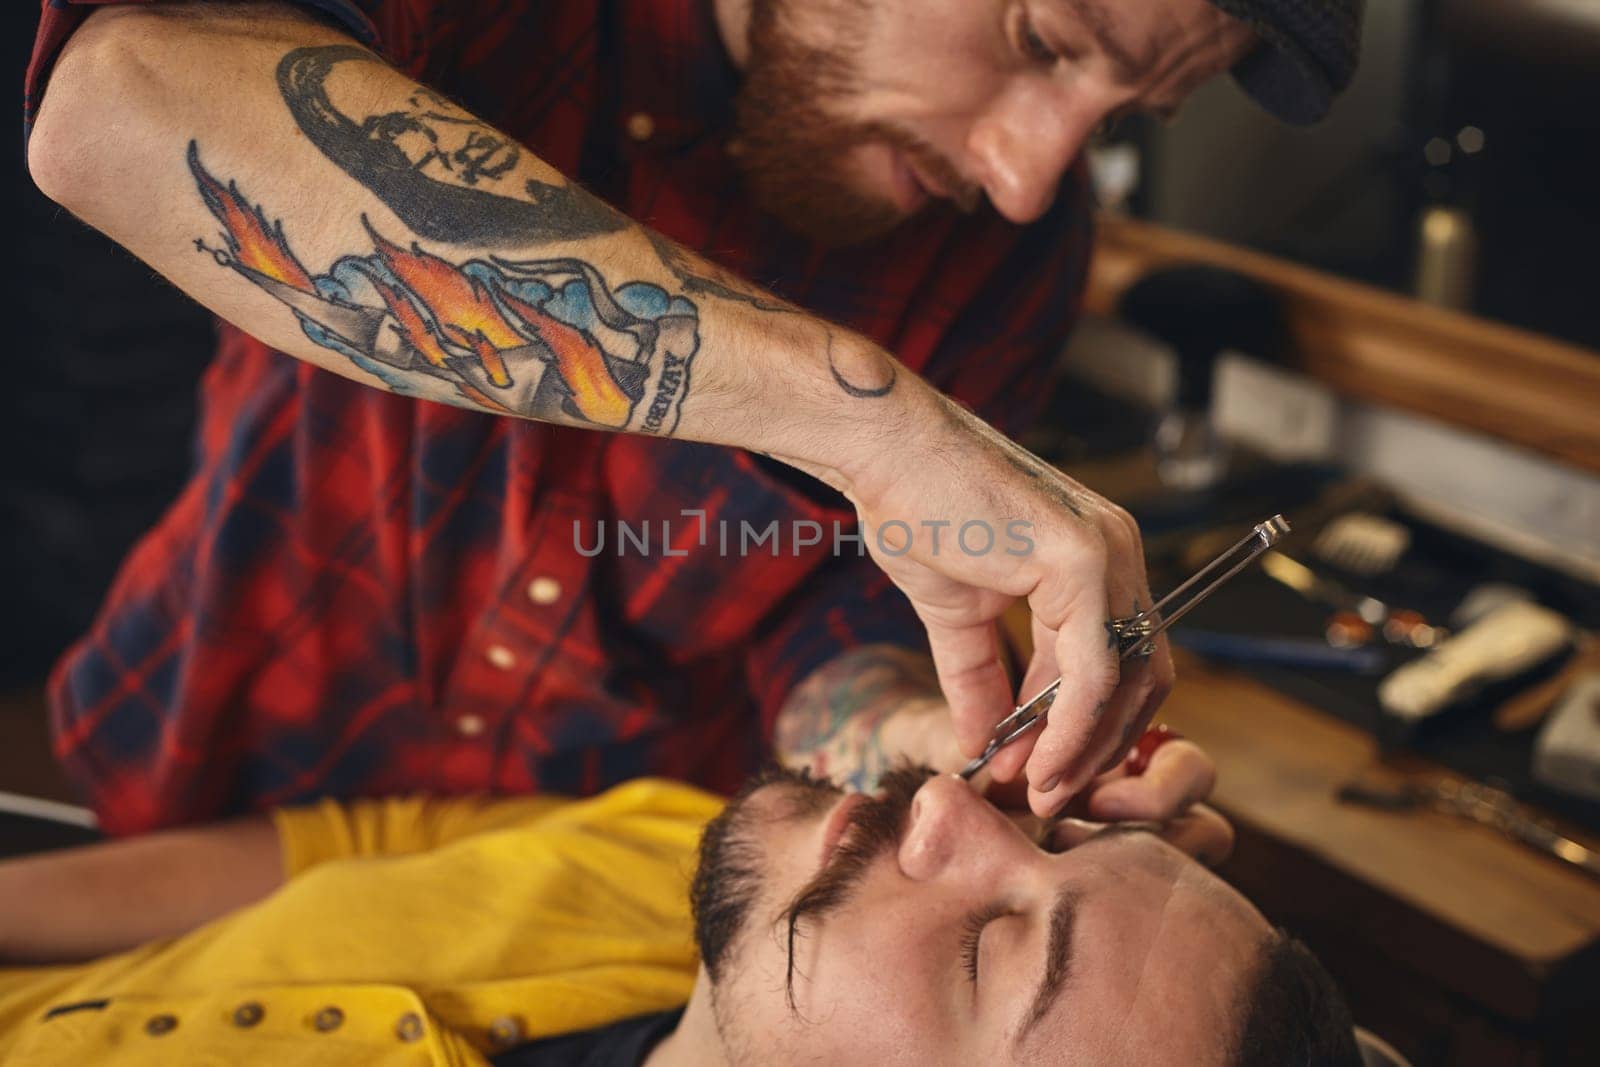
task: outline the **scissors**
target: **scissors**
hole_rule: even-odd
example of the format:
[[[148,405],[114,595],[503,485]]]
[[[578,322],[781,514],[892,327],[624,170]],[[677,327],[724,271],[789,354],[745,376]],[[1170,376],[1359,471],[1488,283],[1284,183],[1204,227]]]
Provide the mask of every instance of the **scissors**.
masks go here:
[[[1157,637],[1196,606],[1218,587],[1238,573],[1287,534],[1292,527],[1280,513],[1255,526],[1251,532],[1150,608],[1128,617],[1111,620],[1107,625],[1117,644],[1119,660],[1142,659],[1154,653]],[[1042,723],[1063,681],[1058,678],[998,723],[983,753],[968,763],[959,773],[962,778],[969,779],[987,764],[999,750]]]

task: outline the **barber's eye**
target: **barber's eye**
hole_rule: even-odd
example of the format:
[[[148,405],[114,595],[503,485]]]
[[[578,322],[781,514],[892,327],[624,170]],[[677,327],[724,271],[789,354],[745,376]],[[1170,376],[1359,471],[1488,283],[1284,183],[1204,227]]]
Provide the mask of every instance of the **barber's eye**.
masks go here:
[[[992,905],[972,915],[966,920],[961,944],[962,960],[970,981],[977,983],[979,968],[979,953],[982,935],[989,923],[1008,914],[1008,909],[999,905]]]
[[[1021,50],[1028,60],[1045,65],[1054,64],[1058,58],[1056,52],[1039,34],[1025,9],[1020,16],[1018,35]]]
[[[1104,143],[1114,139],[1127,119],[1134,113],[1132,108],[1124,107],[1113,111],[1100,121],[1091,133],[1091,141],[1097,144]]]

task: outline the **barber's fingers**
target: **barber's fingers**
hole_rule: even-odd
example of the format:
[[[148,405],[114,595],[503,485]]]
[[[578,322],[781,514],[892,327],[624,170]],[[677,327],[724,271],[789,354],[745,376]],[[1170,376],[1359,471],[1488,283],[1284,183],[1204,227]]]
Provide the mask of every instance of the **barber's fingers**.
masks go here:
[[[1106,709],[1080,760],[1097,776],[1114,769],[1122,762],[1121,758],[1153,718],[1165,693],[1159,686],[1150,656],[1123,661],[1118,687],[1107,703]],[[1085,789],[1094,788],[1091,782]]]
[[[1235,839],[1232,827],[1220,813],[1206,805],[1195,805],[1183,814],[1174,818],[1151,824],[1150,829],[1160,838],[1209,867],[1214,867],[1224,862],[1231,853]],[[1082,844],[1110,827],[1103,823],[1074,819],[1065,819],[1053,824],[1042,846],[1051,851],[1064,851]]]
[[[1085,594],[1082,604],[1074,604],[1057,637],[1057,658],[1065,668],[1072,656],[1080,671],[1061,675],[1063,680],[1048,722],[1027,763],[1031,807],[1043,816],[1059,810],[1116,753],[1131,725],[1144,710],[1153,685],[1148,665],[1141,661],[1122,664],[1118,640],[1110,625],[1113,619],[1132,616],[1150,602],[1138,529],[1124,510],[1106,504],[1097,526],[1103,551],[1103,591],[1098,615],[1087,607],[1095,599]]]
[[[1008,813],[1025,814],[1030,818],[1038,818],[1029,812],[1026,781],[1022,779],[1016,779],[1008,782],[997,779],[990,772],[992,763],[973,776],[972,781],[975,787],[983,796],[997,807]]]
[[[1121,670],[1113,647],[1108,647],[1105,624],[1109,616],[1104,590],[1097,595],[1085,594],[1072,609],[1057,634],[1056,659],[1062,670],[1062,681],[1043,727],[1032,732],[1036,737],[1026,762],[1030,807],[1043,817],[1053,814],[1091,777],[1092,769],[1085,766],[1083,758],[1118,685]]]
[[[1180,739],[1167,741],[1154,752],[1145,771],[1135,776],[1117,773],[1093,784],[1084,799],[1084,811],[1088,818],[1098,821],[1154,820],[1161,821],[1177,817],[1210,795],[1216,784],[1216,766],[1204,750],[1190,741]]]
[[[1030,700],[1061,676],[1055,658],[1055,634],[1042,623],[1036,614],[1030,620],[1033,654],[1015,694],[1014,703],[1019,705]],[[985,771],[1007,797],[1014,797],[1018,806],[1026,806],[1026,781],[1018,779],[1031,752],[1040,726],[999,750],[986,766]],[[1009,704],[1004,710],[1008,716],[1015,708]]]
[[[1144,659],[1145,675],[1145,693],[1142,708],[1134,719],[1125,725],[1120,742],[1101,769],[1108,770],[1121,764],[1147,729],[1151,726],[1162,704],[1171,692],[1175,681],[1175,672],[1167,640],[1164,636],[1157,639],[1153,653]]]
[[[1216,867],[1225,861],[1232,852],[1235,836],[1231,824],[1216,810],[1206,805],[1196,805],[1183,815],[1164,824],[1160,836],[1166,841],[1208,867]]]
[[[1119,686],[1084,758],[1100,773],[1117,766],[1152,720],[1171,689],[1175,676],[1166,637],[1157,637],[1150,654],[1123,661]],[[1108,581],[1113,607],[1118,605],[1116,590],[1132,590],[1126,594],[1128,610],[1119,617],[1132,617],[1153,608],[1145,563],[1142,536],[1130,513],[1114,505],[1107,505],[1113,533],[1106,538],[1114,559]]]

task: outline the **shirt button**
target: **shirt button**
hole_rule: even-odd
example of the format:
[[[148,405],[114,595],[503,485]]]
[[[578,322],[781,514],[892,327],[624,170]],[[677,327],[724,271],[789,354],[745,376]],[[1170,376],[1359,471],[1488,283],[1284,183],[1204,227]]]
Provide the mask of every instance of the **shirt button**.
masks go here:
[[[338,1007],[330,1006],[322,1009],[313,1017],[312,1024],[317,1031],[327,1033],[338,1029],[344,1021],[344,1013]]]
[[[456,719],[455,726],[457,731],[461,736],[470,738],[479,736],[483,733],[486,725],[484,719],[479,715],[468,713],[460,716]]]
[[[237,1027],[244,1028],[252,1027],[259,1023],[264,1015],[264,1010],[261,1004],[254,1002],[247,1002],[238,1006],[233,1012],[232,1021]]]
[[[512,1016],[502,1016],[492,1021],[489,1027],[489,1032],[491,1039],[498,1048],[507,1049],[522,1042],[524,1032],[520,1020]]]
[[[501,670],[511,670],[516,664],[516,657],[510,648],[499,644],[489,645],[485,652],[486,659],[494,667]]]
[[[395,1033],[400,1041],[408,1043],[418,1041],[424,1034],[424,1025],[420,1016],[415,1013],[408,1012],[402,1015],[398,1020],[395,1027]]]
[[[178,1025],[178,1019],[172,1014],[158,1014],[147,1020],[144,1028],[146,1033],[151,1036],[162,1036],[176,1029]]]
[[[655,123],[652,116],[644,112],[637,112],[627,118],[625,126],[628,136],[638,142],[648,141],[653,135],[655,131]]]
[[[545,606],[553,604],[560,599],[561,591],[561,586],[555,579],[547,577],[537,577],[530,582],[527,588],[527,595],[534,604]]]

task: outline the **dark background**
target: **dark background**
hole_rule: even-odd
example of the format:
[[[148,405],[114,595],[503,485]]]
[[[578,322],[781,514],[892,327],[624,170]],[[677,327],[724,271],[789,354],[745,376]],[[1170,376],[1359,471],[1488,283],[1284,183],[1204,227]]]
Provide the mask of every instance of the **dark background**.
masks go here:
[[[1253,247],[1390,289],[1411,291],[1420,212],[1432,203],[1460,207],[1473,219],[1479,248],[1473,312],[1600,350],[1600,315],[1594,311],[1600,279],[1600,4],[1592,0],[1367,0],[1360,68],[1353,83],[1323,125],[1301,130],[1273,122],[1225,79],[1201,89],[1171,126],[1144,124],[1124,131],[1142,150],[1144,176],[1130,207],[1135,215]],[[1463,151],[1460,134],[1470,127],[1482,133],[1482,148]],[[1432,140],[1435,163],[1424,154]]]
[[[12,321],[20,322],[20,342],[11,347],[4,388],[0,390],[0,530],[6,531],[7,550],[0,554],[0,588],[6,591],[0,623],[0,685],[11,690],[40,681],[61,649],[85,629],[125,550],[174,497],[187,467],[196,386],[212,345],[211,317],[145,266],[41,196],[27,175],[20,126],[13,126],[11,172],[16,186],[13,216],[16,309]],[[12,90],[19,109],[23,76],[38,18],[36,0],[4,5]]]

